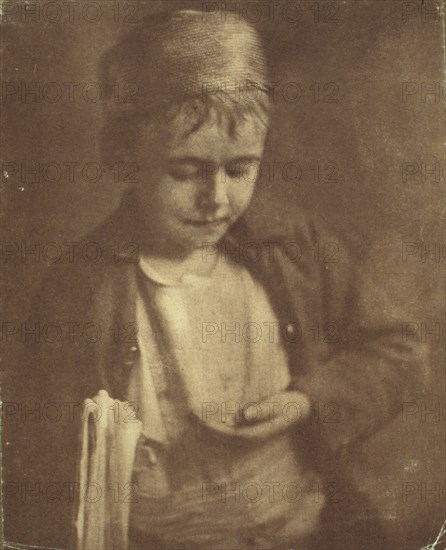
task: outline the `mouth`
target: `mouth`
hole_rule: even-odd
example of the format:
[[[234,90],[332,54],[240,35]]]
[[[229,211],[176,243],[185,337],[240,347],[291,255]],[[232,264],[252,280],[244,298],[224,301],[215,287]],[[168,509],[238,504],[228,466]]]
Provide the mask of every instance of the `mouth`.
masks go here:
[[[212,228],[216,228],[224,225],[229,223],[229,217],[224,217],[222,218],[218,218],[210,220],[186,220],[185,223],[192,226],[205,228],[207,227]]]

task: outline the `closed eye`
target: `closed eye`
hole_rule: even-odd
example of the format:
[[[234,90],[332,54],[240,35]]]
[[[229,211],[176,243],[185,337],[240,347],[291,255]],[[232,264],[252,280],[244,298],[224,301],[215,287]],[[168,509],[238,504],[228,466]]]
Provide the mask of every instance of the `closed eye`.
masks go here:
[[[170,175],[177,181],[186,181],[192,179],[194,179],[201,174],[201,167],[198,163],[192,162],[175,162],[171,163],[168,170]]]
[[[260,162],[256,160],[246,160],[244,161],[239,161],[227,164],[225,167],[225,171],[228,176],[238,181],[242,180],[248,182],[253,182],[257,180],[259,173],[260,166]]]
[[[242,166],[241,163],[227,165],[226,164],[225,169],[226,174],[232,178],[241,178],[241,175],[242,177],[244,171]]]

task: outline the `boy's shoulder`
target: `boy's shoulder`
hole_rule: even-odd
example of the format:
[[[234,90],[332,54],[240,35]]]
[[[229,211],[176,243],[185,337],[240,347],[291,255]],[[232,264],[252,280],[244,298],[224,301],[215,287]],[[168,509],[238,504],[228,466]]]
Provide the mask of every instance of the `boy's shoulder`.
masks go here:
[[[49,302],[49,304],[58,302],[61,306],[65,300],[67,309],[72,307],[74,302],[80,299],[84,301],[93,297],[99,285],[113,278],[119,278],[125,276],[126,271],[138,262],[138,245],[136,240],[131,237],[123,219],[122,205],[102,222],[85,235],[76,240],[67,256],[63,260],[50,266],[44,276],[37,294],[37,300],[41,303]]]
[[[277,211],[266,214],[250,213],[245,217],[241,223],[241,227],[236,230],[237,236],[241,237],[245,233],[248,238],[264,242],[278,242],[286,246],[286,244],[294,244],[307,247],[319,243],[339,243],[341,239],[328,220],[320,214],[313,211],[309,211],[299,206],[294,207],[285,212]]]

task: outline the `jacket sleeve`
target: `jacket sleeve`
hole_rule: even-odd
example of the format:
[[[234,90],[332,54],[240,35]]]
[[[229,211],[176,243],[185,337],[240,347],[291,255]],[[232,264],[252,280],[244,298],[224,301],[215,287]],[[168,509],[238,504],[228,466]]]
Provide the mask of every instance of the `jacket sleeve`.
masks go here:
[[[372,262],[355,263],[345,245],[322,229],[312,227],[306,232],[311,241],[331,252],[331,256],[319,257],[317,262],[313,262],[310,275],[313,292],[318,294],[314,299],[319,305],[320,346],[309,346],[308,356],[311,366],[302,375],[298,381],[299,388],[307,394],[313,402],[333,413],[325,422],[319,422],[319,430],[333,452],[343,451],[369,437],[393,419],[402,409],[402,403],[419,398],[428,382],[430,352],[427,344],[405,336],[403,327],[410,317],[406,311],[404,298],[388,295],[385,281]]]
[[[66,324],[81,321],[71,301],[71,281],[66,272],[56,269],[48,274],[36,294],[26,326],[35,331],[25,337],[21,343],[16,362],[17,368],[11,391],[15,413],[7,425],[8,448],[8,479],[11,489],[5,507],[10,518],[6,528],[9,539],[24,544],[63,548],[68,548],[71,525],[71,512],[75,498],[79,491],[75,470],[77,451],[77,420],[80,403],[75,390],[85,378],[77,367],[82,361],[82,350],[79,339],[67,339]]]

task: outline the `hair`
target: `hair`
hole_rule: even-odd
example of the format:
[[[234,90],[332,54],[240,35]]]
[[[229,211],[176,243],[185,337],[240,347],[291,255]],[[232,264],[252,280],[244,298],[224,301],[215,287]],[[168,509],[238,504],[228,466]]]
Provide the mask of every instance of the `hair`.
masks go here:
[[[266,64],[258,36],[254,29],[244,21],[242,29],[228,28],[237,36],[228,38],[217,37],[215,42],[218,55],[226,56],[231,72],[231,63],[235,64],[237,70],[247,77],[229,90],[224,86],[198,89],[191,86],[198,70],[194,57],[186,58],[177,51],[169,58],[169,49],[159,45],[164,41],[169,45],[170,37],[186,33],[183,21],[191,27],[190,32],[203,32],[202,12],[182,10],[175,12],[157,14],[146,19],[143,25],[129,33],[115,46],[106,52],[101,60],[100,71],[102,89],[106,91],[106,121],[101,134],[102,156],[108,165],[136,160],[128,158],[137,150],[140,131],[144,126],[153,125],[165,129],[176,117],[181,116],[190,121],[184,137],[195,132],[210,120],[218,124],[227,135],[233,138],[237,135],[237,127],[249,118],[254,118],[267,127],[271,106],[270,91],[266,81]],[[138,80],[138,90],[144,94],[142,103],[125,103],[115,102],[113,83],[121,79],[127,81]],[[220,64],[224,62],[213,58],[197,38],[194,45],[197,55],[206,66],[205,77],[213,77],[214,70],[221,79],[224,74]],[[214,14],[212,23],[216,32],[222,32],[222,24]],[[225,39],[233,50],[225,50]],[[234,51],[240,58],[233,63]]]
[[[229,137],[236,138],[238,127],[250,118],[254,118],[262,125],[267,127],[269,119],[269,100],[267,94],[262,91],[262,99],[254,102],[247,101],[243,103],[235,101],[228,95],[212,94],[204,101],[199,97],[187,97],[182,101],[164,105],[163,111],[153,112],[137,113],[120,117],[112,117],[106,122],[101,131],[101,138],[102,156],[106,164],[110,166],[116,163],[134,162],[135,158],[130,158],[131,154],[137,150],[139,144],[138,139],[142,128],[151,125],[164,128],[177,117],[182,115],[191,121],[184,134],[184,138],[196,132],[209,121],[215,122]]]

